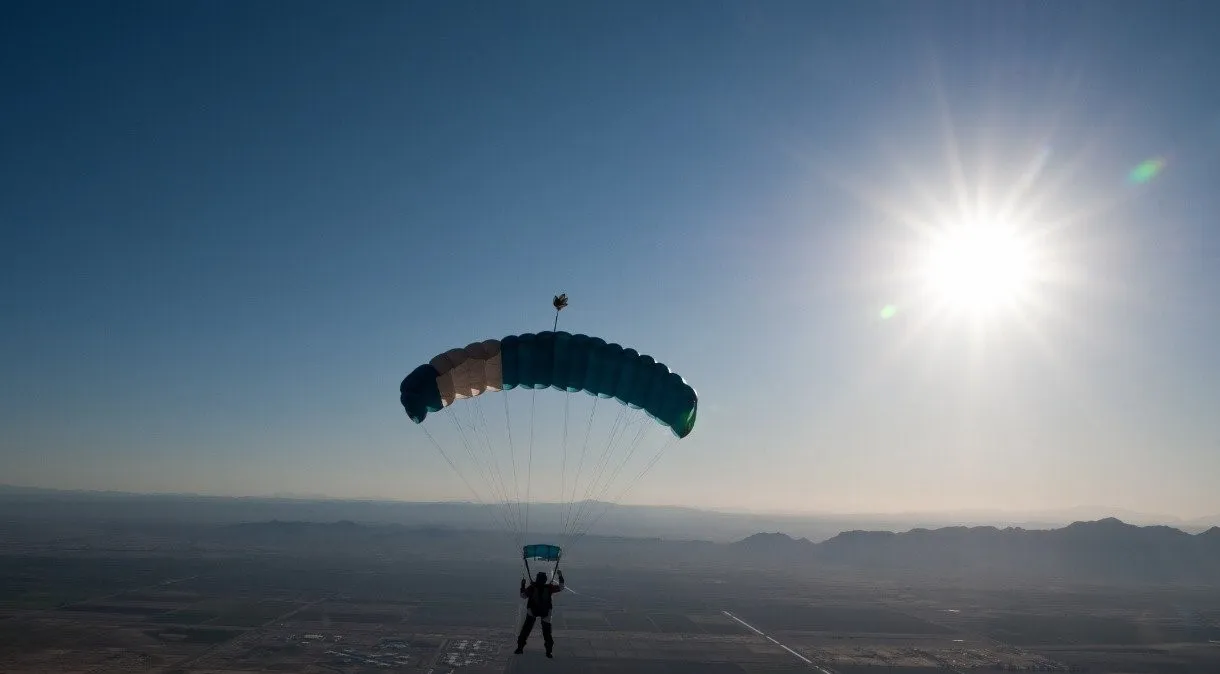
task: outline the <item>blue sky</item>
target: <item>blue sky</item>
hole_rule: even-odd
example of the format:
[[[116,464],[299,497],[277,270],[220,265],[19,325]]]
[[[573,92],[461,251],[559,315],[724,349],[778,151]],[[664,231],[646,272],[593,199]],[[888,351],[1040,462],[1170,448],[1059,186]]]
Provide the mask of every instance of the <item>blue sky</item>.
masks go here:
[[[235,494],[303,493],[412,499],[464,497],[442,461],[428,451],[396,402],[398,380],[435,353],[473,340],[549,328],[551,294],[572,296],[561,327],[606,337],[658,356],[701,393],[701,424],[631,494],[639,502],[782,510],[883,511],[1109,505],[1188,516],[1220,513],[1220,385],[1220,242],[1215,215],[1220,204],[1219,10],[1204,2],[1154,3],[692,2],[6,3],[0,23],[0,277],[0,482],[41,486]],[[993,314],[982,332],[915,299],[904,261],[919,239],[913,220],[937,226],[960,194],[991,205],[1013,195],[1055,273],[1031,292],[1033,308]],[[1133,185],[1127,172],[1155,157],[1166,161],[1154,180]]]

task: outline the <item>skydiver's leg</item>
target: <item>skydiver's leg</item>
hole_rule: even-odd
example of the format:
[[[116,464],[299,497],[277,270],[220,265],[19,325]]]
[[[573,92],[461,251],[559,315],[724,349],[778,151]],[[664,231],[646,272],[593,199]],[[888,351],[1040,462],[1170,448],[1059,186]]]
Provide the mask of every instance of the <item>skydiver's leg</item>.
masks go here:
[[[554,644],[552,633],[552,625],[549,617],[547,617],[542,619],[542,630],[546,652],[548,656],[551,656]]]
[[[532,631],[536,618],[532,615],[527,614],[518,637],[517,646],[517,652],[521,652],[523,648],[526,644],[529,636]]]

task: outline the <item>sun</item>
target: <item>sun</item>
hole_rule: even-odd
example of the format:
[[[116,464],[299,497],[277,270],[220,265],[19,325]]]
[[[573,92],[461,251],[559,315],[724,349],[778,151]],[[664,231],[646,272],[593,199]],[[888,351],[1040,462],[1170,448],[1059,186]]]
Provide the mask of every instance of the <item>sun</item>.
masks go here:
[[[927,291],[936,302],[951,310],[984,316],[1020,304],[1030,292],[1035,276],[1035,254],[1029,240],[1012,224],[994,220],[976,219],[969,221],[949,224],[938,229],[927,241],[920,270]]]

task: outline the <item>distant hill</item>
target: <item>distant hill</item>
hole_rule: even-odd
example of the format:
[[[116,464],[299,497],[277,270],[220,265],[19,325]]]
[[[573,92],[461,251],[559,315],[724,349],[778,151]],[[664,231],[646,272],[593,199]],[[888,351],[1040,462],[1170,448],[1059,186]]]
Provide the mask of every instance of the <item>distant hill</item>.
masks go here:
[[[23,518],[59,518],[112,521],[183,522],[219,524],[276,520],[323,522],[350,520],[354,522],[494,530],[498,526],[487,505],[465,502],[417,502],[320,498],[303,498],[298,496],[226,497],[184,494],[140,494],[113,492],[58,490],[0,485],[0,518],[11,515]],[[938,516],[930,518],[911,515],[796,515],[730,512],[674,506],[611,505],[591,502],[588,511],[599,517],[594,533],[613,536],[695,539],[729,542],[759,531],[784,531],[813,540],[824,540],[844,530],[861,527],[900,530],[918,526],[939,526],[955,521]],[[542,532],[559,530],[568,505],[535,502],[531,507],[531,530]]]
[[[420,502],[345,499],[287,494],[257,497],[226,497],[188,494],[138,494],[118,492],[61,490],[0,485],[0,519],[67,519],[116,522],[190,522],[200,524],[219,524],[276,520],[324,522],[347,520],[359,523],[392,524],[490,530],[496,529],[495,518],[486,506],[467,502]],[[916,528],[934,529],[951,525],[984,525],[1038,529],[1060,528],[1075,520],[1095,520],[1111,514],[1138,524],[1171,524],[1188,532],[1200,532],[1220,522],[1220,518],[1193,520],[1185,522],[1107,508],[1074,508],[1069,512],[1009,513],[1000,510],[965,512],[874,514],[789,514],[733,512],[674,506],[617,505],[591,502],[590,513],[604,513],[592,533],[599,535],[731,542],[761,531],[781,531],[813,541],[823,541],[847,530],[907,531]],[[536,503],[531,506],[531,530],[543,532],[560,530],[567,505]]]
[[[1167,526],[1136,526],[1111,518],[1088,522],[1076,522],[1060,529],[1030,530],[1019,528],[973,527],[918,528],[903,533],[852,530],[816,544],[778,534],[757,534],[733,544],[734,549],[790,564],[815,564],[869,571],[991,581],[1031,580],[1109,583],[1220,582],[1220,526],[1195,535]]]
[[[581,562],[620,565],[638,563],[669,566],[684,564],[742,569],[767,569],[815,573],[828,578],[844,573],[867,579],[920,579],[998,587],[1014,584],[1129,585],[1191,584],[1220,585],[1220,526],[1194,535],[1166,526],[1136,526],[1108,517],[1049,530],[985,527],[919,528],[901,532],[849,530],[820,543],[775,532],[754,534],[732,543],[634,538],[589,537],[581,544]],[[421,554],[504,556],[506,540],[480,532],[435,527],[410,527],[351,523],[264,522],[226,526],[214,532],[215,539],[237,544],[308,549],[341,549],[357,556],[399,548]]]
[[[850,525],[818,543],[800,535],[806,529],[831,527],[835,520],[722,513],[679,508],[619,506],[570,552],[572,564],[620,569],[638,566],[806,574],[865,583],[927,581],[978,587],[1115,584],[1131,585],[1192,584],[1220,586],[1220,527],[1214,526],[1194,534],[1164,525],[1137,526],[1112,517],[1043,529],[985,526],[909,527],[896,534],[886,523],[875,529]],[[12,489],[0,491],[0,536],[6,550],[34,553],[200,555],[248,555],[327,556],[400,562],[410,560],[499,560],[514,569],[520,564],[519,539],[495,528],[486,507],[467,503],[426,503],[150,495]],[[568,542],[540,524],[526,536],[533,542]],[[545,504],[533,508],[532,523],[555,518],[560,506]]]
[[[752,535],[740,541],[730,544],[730,552],[736,556],[743,557],[760,557],[771,560],[788,561],[809,561],[814,559],[811,554],[814,544],[805,538],[794,538],[782,533],[760,533]]]

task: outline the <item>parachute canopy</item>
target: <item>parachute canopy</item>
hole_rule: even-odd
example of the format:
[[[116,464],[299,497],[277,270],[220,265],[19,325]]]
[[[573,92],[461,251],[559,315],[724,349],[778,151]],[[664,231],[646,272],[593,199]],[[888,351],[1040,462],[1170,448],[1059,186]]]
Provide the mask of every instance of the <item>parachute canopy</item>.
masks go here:
[[[690,434],[697,416],[697,394],[684,379],[647,355],[588,335],[549,331],[477,342],[441,353],[405,376],[400,385],[400,402],[408,415],[473,496],[514,540],[514,548],[523,552],[527,569],[531,559],[558,564],[561,547],[566,553],[647,474],[671,445]],[[528,390],[530,395],[482,395],[488,391]],[[554,540],[555,545],[524,545],[530,539]],[[558,395],[540,394],[539,389],[557,389]],[[558,296],[554,304],[558,314],[564,296]],[[492,411],[489,399],[504,411]],[[600,405],[603,399],[622,404]]]
[[[560,546],[545,544],[534,544],[523,546],[523,558],[527,560],[559,562],[562,552]]]
[[[420,424],[430,413],[439,411],[459,399],[472,398],[488,391],[508,390],[519,387],[536,389],[553,388],[570,392],[582,391],[603,398],[614,398],[630,407],[643,410],[657,421],[669,427],[678,438],[685,438],[693,429],[697,412],[697,394],[684,379],[647,355],[589,335],[550,331],[518,335],[475,343],[443,353],[412,371],[400,384],[400,401],[412,421]]]

